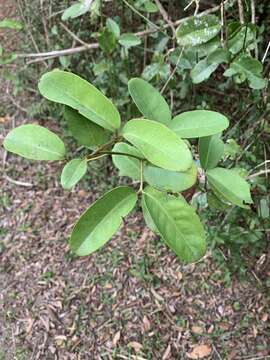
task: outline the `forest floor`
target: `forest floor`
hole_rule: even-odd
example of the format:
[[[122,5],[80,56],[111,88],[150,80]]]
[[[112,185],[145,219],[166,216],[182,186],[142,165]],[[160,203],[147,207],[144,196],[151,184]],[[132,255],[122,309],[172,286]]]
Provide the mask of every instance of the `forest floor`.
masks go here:
[[[80,258],[73,256],[69,251],[67,241],[73,224],[81,212],[114,183],[114,176],[107,165],[103,176],[95,169],[90,170],[85,180],[73,192],[65,192],[59,185],[60,164],[34,163],[5,153],[1,147],[2,158],[0,200],[0,360],[58,359],[62,360],[105,359],[200,359],[270,359],[270,332],[269,291],[262,280],[252,273],[240,278],[238,273],[231,272],[230,259],[217,256],[219,249],[207,253],[206,257],[196,264],[183,266],[162,242],[145,228],[141,214],[133,213],[109,243],[98,252],[88,257]],[[7,91],[8,82],[2,81],[1,88],[2,95],[0,113],[1,143],[5,134],[15,126],[27,122],[37,122],[59,133],[58,124],[42,119],[30,119],[24,110],[24,106]]]

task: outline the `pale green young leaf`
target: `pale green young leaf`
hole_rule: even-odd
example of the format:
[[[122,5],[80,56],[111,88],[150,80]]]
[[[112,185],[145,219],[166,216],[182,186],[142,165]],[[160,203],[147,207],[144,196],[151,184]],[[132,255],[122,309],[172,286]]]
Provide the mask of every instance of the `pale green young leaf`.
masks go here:
[[[132,188],[124,186],[120,186],[106,193],[89,207],[82,215],[76,223],[72,232],[69,244],[73,252],[80,256],[88,255],[97,250],[109,241],[109,240],[119,228],[122,222],[122,218],[132,211],[137,201],[137,196],[135,191]]]
[[[92,0],[83,0],[81,1],[80,1],[71,5],[71,6],[66,9],[62,15],[61,19],[64,21],[69,19],[73,19],[83,15],[89,11],[91,7],[92,3]]]
[[[119,41],[120,44],[126,48],[130,48],[134,46],[140,45],[141,43],[141,39],[137,36],[135,34],[129,33],[125,33],[121,35],[118,41]]]
[[[4,148],[8,151],[19,155],[23,157],[28,159],[39,160],[60,160],[64,158],[65,154],[65,146],[61,139],[55,134],[49,130],[41,126],[37,125],[28,124],[26,125],[22,125],[11,130],[5,138],[3,144]]]
[[[103,144],[107,142],[109,138],[109,133],[104,130],[103,128],[86,118],[75,110],[65,105],[65,109],[64,116],[66,121],[69,129],[73,137],[77,140],[79,144],[92,149],[97,146]]]
[[[205,241],[205,235],[203,227],[196,213],[193,208],[180,198],[161,192],[150,187],[147,187],[143,193],[145,204],[155,226],[165,242],[183,262],[193,262],[199,260],[204,255],[206,246]]]
[[[61,184],[64,189],[68,190],[70,189],[78,183],[85,174],[87,170],[87,160],[78,158],[70,161],[65,165],[62,171],[61,176]]]
[[[199,61],[193,69],[192,68],[191,74],[191,78],[193,83],[196,84],[200,83],[208,79],[213,72],[217,69],[218,65],[217,63],[208,63],[207,59],[202,59],[204,60]]]
[[[127,122],[123,129],[123,137],[139,149],[147,160],[153,164],[162,168],[175,171],[185,171],[191,167],[192,163],[192,157],[189,149],[185,142],[178,137],[174,132],[162,124],[154,121],[143,119],[134,119]]]
[[[147,206],[146,205],[145,200],[145,196],[142,196],[141,201],[141,206],[144,218],[146,224],[150,229],[152,231],[156,234],[159,234],[159,231],[156,226],[150,214]]]
[[[197,168],[193,162],[192,165],[187,171],[183,172],[179,172],[166,170],[155,166],[147,165],[144,168],[144,180],[150,185],[160,190],[176,192],[181,192],[186,190],[193,186],[196,182],[197,178]]]
[[[253,202],[251,198],[250,189],[248,182],[235,171],[231,169],[226,169],[218,167],[206,172],[207,178],[210,185],[213,190],[221,194],[223,198],[231,203],[239,206],[243,208],[248,208],[245,204],[249,204]]]
[[[120,127],[120,115],[118,111],[111,101],[102,94],[101,92],[88,82],[80,77],[72,73],[59,70],[53,70],[43,75],[40,80],[38,85],[40,93],[46,98],[55,102],[67,105],[72,108],[78,110],[79,113],[102,127],[111,131],[114,131]]]
[[[22,23],[16,20],[12,19],[4,18],[6,19],[1,20],[0,23],[0,28],[4,28],[16,30],[18,31],[22,29],[23,27]]]
[[[205,43],[212,39],[220,32],[221,26],[219,18],[214,15],[206,15],[201,17],[195,16],[185,21],[184,23],[180,24],[176,31],[176,35],[178,43],[182,46],[194,46]]]
[[[110,32],[114,34],[114,35],[117,40],[120,36],[120,28],[117,22],[110,18],[109,17],[106,21],[106,26]]]
[[[204,170],[209,170],[215,168],[222,157],[224,152],[224,144],[222,140],[220,138],[220,134],[216,134],[214,135],[205,137],[201,137],[199,140],[199,153],[200,161],[201,165]]]
[[[112,158],[114,164],[119,170],[119,176],[127,176],[136,181],[141,179],[140,178],[141,167],[140,160],[138,159],[133,157],[129,157],[124,155],[113,155]],[[119,152],[133,155],[142,158],[144,158],[143,154],[136,148],[126,143],[122,142],[115,144],[112,150],[114,152]]]
[[[164,98],[151,84],[144,80],[139,78],[133,78],[128,82],[128,86],[129,92],[134,102],[142,114],[148,119],[157,121],[166,124],[171,120],[171,111],[168,104]]]
[[[170,129],[171,129],[179,136],[185,138],[194,138],[208,136],[216,134],[221,132],[229,126],[229,120],[223,115],[217,112],[205,110],[195,110],[182,113],[176,116],[169,125]]]

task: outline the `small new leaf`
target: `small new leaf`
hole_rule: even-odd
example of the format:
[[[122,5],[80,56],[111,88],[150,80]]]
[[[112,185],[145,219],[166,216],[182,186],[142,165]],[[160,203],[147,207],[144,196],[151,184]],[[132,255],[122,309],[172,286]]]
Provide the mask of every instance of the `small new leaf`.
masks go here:
[[[70,189],[78,183],[85,174],[87,170],[87,160],[78,158],[79,159],[74,159],[68,162],[65,166],[62,171],[61,178],[61,184],[64,189],[68,190]]]
[[[199,153],[200,161],[201,165],[204,170],[209,170],[215,168],[222,157],[224,152],[224,144],[222,140],[220,138],[220,133],[215,135],[205,137],[201,137],[199,140]]]

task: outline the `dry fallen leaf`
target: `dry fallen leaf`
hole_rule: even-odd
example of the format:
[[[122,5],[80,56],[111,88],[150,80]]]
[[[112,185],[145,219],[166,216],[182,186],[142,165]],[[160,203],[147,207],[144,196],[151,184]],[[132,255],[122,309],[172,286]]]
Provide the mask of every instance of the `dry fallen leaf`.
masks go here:
[[[143,318],[143,328],[145,332],[150,330],[151,326],[149,319],[145,316]]]
[[[114,345],[115,347],[120,339],[121,334],[119,330],[114,336],[112,343],[113,343],[113,347]]]
[[[211,353],[211,348],[207,345],[198,345],[193,348],[192,352],[186,354],[189,359],[201,359],[206,357],[210,355]]]
[[[129,343],[130,344],[127,344],[135,350],[135,352],[139,352],[141,350],[142,346],[143,345],[135,341],[133,341]]]
[[[192,330],[193,333],[198,334],[202,334],[203,332],[203,328],[198,326],[192,326],[191,330]]]
[[[169,359],[171,352],[171,345],[169,344],[163,355],[162,360],[166,360]]]

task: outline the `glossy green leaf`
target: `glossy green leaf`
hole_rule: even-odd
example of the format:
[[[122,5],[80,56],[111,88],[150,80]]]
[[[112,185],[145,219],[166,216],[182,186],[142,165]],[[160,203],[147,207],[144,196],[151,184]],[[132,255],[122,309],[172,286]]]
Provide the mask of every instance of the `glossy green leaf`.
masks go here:
[[[263,89],[267,84],[266,80],[262,78],[262,73],[263,67],[260,61],[251,57],[249,54],[244,54],[239,57],[233,62],[231,64],[229,69],[224,72],[224,76],[228,77],[233,76],[237,74],[242,77],[242,82],[247,79],[251,88],[256,89]]]
[[[87,160],[78,158],[70,161],[65,165],[62,171],[61,178],[61,184],[63,188],[68,190],[78,183],[85,174],[87,170]]]
[[[0,28],[6,28],[16,30],[18,31],[22,29],[23,27],[23,26],[19,21],[12,19],[4,18],[6,19],[1,20],[0,23]]]
[[[23,157],[28,159],[39,160],[60,160],[64,158],[65,154],[65,146],[61,139],[55,134],[49,130],[41,126],[37,125],[28,124],[26,125],[22,125],[11,130],[5,138],[3,144],[4,148],[8,151],[19,155]]]
[[[225,199],[231,203],[239,206],[247,209],[246,203],[248,204],[252,203],[250,192],[250,187],[246,180],[243,178],[235,171],[218,167],[207,171],[206,175],[211,188],[222,195]]]
[[[113,131],[120,127],[120,115],[118,111],[111,101],[92,85],[85,80],[72,73],[59,70],[54,70],[47,73],[42,76],[38,85],[40,93],[46,98],[52,101],[67,105],[72,108],[78,110],[79,113],[104,128]]]
[[[147,187],[143,193],[145,203],[153,222],[165,242],[183,262],[194,262],[201,258],[205,252],[205,236],[203,227],[198,217],[193,208],[180,198],[172,196],[149,187]]]
[[[133,157],[130,157],[122,155],[113,155],[112,158],[114,164],[119,170],[119,175],[122,176],[127,176],[133,179],[134,180],[140,180],[140,173],[141,169],[140,160]],[[112,150],[114,152],[120,152],[140,157],[144,157],[142,153],[136,148],[128,144],[121,142],[116,144],[115,144]]]
[[[161,190],[176,192],[181,192],[191,187],[196,183],[197,177],[197,168],[193,162],[191,168],[185,172],[181,172],[171,171],[156,167],[155,166],[147,165],[144,168],[144,180],[151,186]]]
[[[128,86],[129,92],[134,102],[140,111],[147,119],[152,120],[158,121],[162,123],[167,124],[171,119],[171,111],[166,101],[163,97],[151,84],[144,80],[139,78],[133,78],[128,82]]]
[[[215,64],[228,63],[230,56],[229,51],[222,48],[218,48],[207,56],[207,63],[210,64]]]
[[[63,14],[62,15],[61,19],[64,21],[69,19],[73,19],[83,15],[89,11],[91,7],[92,3],[92,0],[84,0],[73,4],[65,10]]]
[[[122,34],[119,39],[119,43],[123,46],[127,48],[128,48],[142,44],[141,43],[141,39],[137,36],[135,34],[129,33],[124,33],[126,34]]]
[[[142,119],[134,119],[127,122],[123,129],[123,137],[139,149],[145,157],[148,160],[153,164],[166,169],[176,171],[185,171],[191,167],[192,163],[192,156],[185,142],[179,138],[176,134],[164,125],[154,121]]]
[[[99,249],[101,247],[111,238],[121,225],[123,217],[130,213],[136,204],[137,198],[136,192],[131,187],[121,186],[106,193],[86,210],[79,219],[72,232],[70,240],[70,246],[73,252],[80,256],[88,255]]]
[[[204,60],[199,61],[193,69],[192,68],[191,74],[191,78],[193,83],[196,84],[200,83],[208,79],[213,72],[217,69],[218,65],[219,64],[213,63],[208,63],[207,59],[202,59]]]
[[[218,134],[214,135],[205,137],[201,137],[199,140],[199,153],[200,161],[201,165],[204,170],[209,170],[215,168],[222,157],[224,153],[224,144],[222,140],[221,141],[220,136],[221,135]]]
[[[205,110],[195,110],[182,113],[176,116],[169,125],[170,129],[171,129],[179,136],[185,138],[194,138],[207,136],[216,134],[221,132],[229,126],[229,122],[227,118],[223,115],[217,112]]]
[[[176,35],[178,43],[182,46],[194,46],[205,43],[215,37],[219,32],[221,28],[220,22],[219,18],[214,15],[206,15],[201,17],[195,16],[185,21],[184,23],[180,24],[176,31]]]
[[[65,109],[64,116],[67,122],[68,127],[71,132],[73,137],[77,140],[79,144],[92,149],[97,146],[103,144],[107,142],[109,138],[109,134],[103,128],[89,120],[75,110],[66,106]]]

